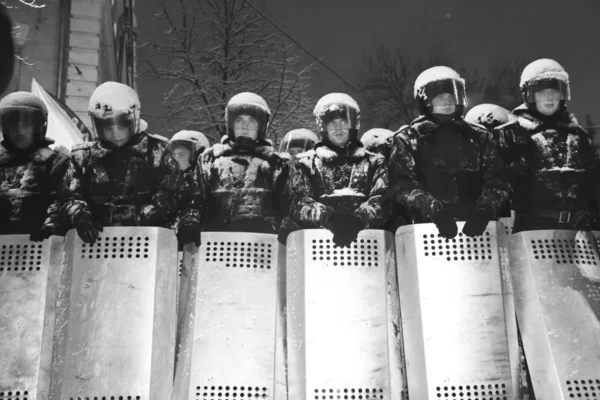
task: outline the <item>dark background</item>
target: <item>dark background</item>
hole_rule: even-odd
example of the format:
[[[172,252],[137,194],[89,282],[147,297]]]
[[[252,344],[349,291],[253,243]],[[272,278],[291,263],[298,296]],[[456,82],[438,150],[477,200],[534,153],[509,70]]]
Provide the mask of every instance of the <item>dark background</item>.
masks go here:
[[[582,125],[586,126],[586,115],[590,114],[596,126],[600,124],[600,0],[506,0],[502,1],[466,0],[252,0],[253,4],[262,7],[263,12],[284,30],[352,84],[356,84],[363,65],[363,56],[373,52],[381,43],[390,48],[400,47],[416,58],[434,54],[451,55],[454,69],[476,68],[484,73],[489,66],[499,62],[521,59],[527,63],[539,58],[553,58],[570,73],[572,98],[569,108],[578,118]],[[138,80],[138,88],[142,102],[142,115],[149,123],[151,132],[160,133],[173,121],[155,116],[164,114],[160,96],[168,89],[168,84],[154,78],[141,76]],[[159,39],[166,28],[151,17],[159,11],[155,0],[137,1],[136,10],[140,39]],[[313,76],[312,95],[317,98],[329,92],[340,91],[350,94],[360,102],[360,96],[323,67],[317,66]],[[138,63],[143,63],[149,59],[143,48],[138,53]],[[150,59],[153,63],[160,64],[162,60]]]

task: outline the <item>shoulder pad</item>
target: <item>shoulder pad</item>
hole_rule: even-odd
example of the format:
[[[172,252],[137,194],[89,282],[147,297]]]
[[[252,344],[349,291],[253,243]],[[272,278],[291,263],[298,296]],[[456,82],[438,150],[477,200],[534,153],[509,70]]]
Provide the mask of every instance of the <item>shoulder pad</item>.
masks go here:
[[[296,157],[298,159],[303,159],[311,157],[316,155],[316,151],[312,149],[305,152],[297,154]]]
[[[518,120],[516,117],[515,119],[507,122],[494,128],[494,130],[503,130],[510,127],[514,126],[518,124]]]
[[[85,142],[73,145],[72,150],[70,151],[74,152],[78,150],[83,150],[88,149],[93,146],[96,142],[94,141],[87,141]]]
[[[166,138],[160,135],[144,132],[147,136],[161,141],[167,143],[169,143],[169,140]]]

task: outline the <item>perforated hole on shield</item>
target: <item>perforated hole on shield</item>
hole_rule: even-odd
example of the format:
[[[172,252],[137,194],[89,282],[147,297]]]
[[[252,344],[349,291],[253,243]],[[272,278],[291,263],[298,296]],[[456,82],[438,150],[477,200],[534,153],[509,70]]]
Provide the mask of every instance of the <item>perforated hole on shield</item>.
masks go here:
[[[196,387],[196,399],[233,399],[254,399],[261,398],[259,399],[271,398],[267,389],[267,387],[249,386],[223,386],[205,385]]]
[[[246,242],[238,241],[207,242],[206,247],[205,260],[208,262],[217,262],[228,268],[242,268],[265,269],[271,269],[273,253],[273,245],[269,243]]]
[[[553,260],[559,264],[583,264],[598,265],[598,260],[594,250],[593,244],[589,241],[585,239],[531,239],[531,249],[535,259],[542,260]]]
[[[383,388],[370,388],[363,387],[359,388],[327,388],[313,389],[313,400],[349,400],[382,399],[387,398]]]
[[[572,380],[567,380],[566,382],[567,390],[569,398],[592,399],[596,399],[600,398],[600,379],[574,379]]]
[[[313,261],[321,261],[336,267],[379,267],[379,262],[378,258],[379,250],[379,242],[375,239],[359,239],[352,243],[350,247],[341,247],[337,246],[329,239],[313,239],[311,245],[311,255]]]
[[[42,265],[43,245],[33,242],[22,244],[2,244],[0,247],[0,272],[12,272],[35,271],[41,271]]]
[[[150,238],[139,236],[100,236],[94,244],[90,244],[82,243],[81,248],[81,259],[140,259],[149,257],[150,247]]]
[[[141,400],[142,398],[141,396],[121,395],[116,395],[118,396],[112,395],[114,396],[97,396],[75,397],[70,397],[70,399],[68,400]]]
[[[510,386],[506,383],[480,383],[476,384],[450,385],[436,386],[436,396],[440,399],[459,399],[482,400],[508,400],[507,393],[507,387]]]
[[[0,391],[0,400],[34,400],[30,397],[27,396],[29,396],[29,392],[27,391],[15,390],[17,391]]]
[[[485,231],[483,235],[475,237],[469,237],[460,232],[455,238],[451,239],[443,238],[437,234],[424,234],[422,244],[425,257],[444,259],[447,261],[474,261],[493,260],[492,245],[492,238],[490,232]]]

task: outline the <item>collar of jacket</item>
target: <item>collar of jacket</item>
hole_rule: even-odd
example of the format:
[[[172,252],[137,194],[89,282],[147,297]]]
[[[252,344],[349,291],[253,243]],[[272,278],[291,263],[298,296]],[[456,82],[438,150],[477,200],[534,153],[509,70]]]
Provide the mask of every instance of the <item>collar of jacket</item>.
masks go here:
[[[575,128],[579,126],[578,122],[574,115],[565,110],[561,111],[561,117],[556,123],[549,126],[546,126],[543,121],[532,115],[526,104],[522,104],[522,105],[513,110],[513,114],[517,116],[517,123],[523,128],[528,131],[535,131],[545,127],[552,128],[550,127],[567,128]]]
[[[249,154],[263,159],[269,161],[275,153],[274,148],[267,143],[267,145],[261,145],[257,147],[250,151],[238,151],[228,142],[222,144],[216,144],[210,148],[210,150],[215,158],[224,157],[224,156]]]
[[[38,147],[31,151],[23,152],[14,152],[10,151],[5,147],[4,142],[0,142],[0,164],[4,164],[13,160],[21,158],[26,158],[38,162],[42,162],[47,160],[54,155],[54,151],[46,146]]]
[[[415,125],[419,125],[418,131],[423,136],[427,136],[436,133],[440,129],[445,129],[451,127],[456,127],[458,131],[462,134],[468,134],[472,132],[474,124],[470,124],[461,117],[450,123],[440,124],[432,120],[426,116],[422,116],[415,119],[410,125],[413,130]],[[482,126],[481,129],[486,130]]]
[[[358,160],[364,158],[367,154],[367,152],[360,142],[356,143],[348,148],[339,148],[335,147],[331,148],[325,143],[321,142],[315,148],[316,156],[325,161],[330,161],[334,160],[338,158],[342,158],[346,157],[351,159]]]

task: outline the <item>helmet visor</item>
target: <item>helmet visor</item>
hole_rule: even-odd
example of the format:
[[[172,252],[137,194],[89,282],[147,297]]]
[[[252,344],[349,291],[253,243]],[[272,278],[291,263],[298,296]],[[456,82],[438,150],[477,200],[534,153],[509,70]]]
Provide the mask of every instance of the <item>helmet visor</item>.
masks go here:
[[[445,79],[443,80],[430,82],[425,86],[424,91],[425,96],[423,96],[427,106],[433,106],[432,102],[435,97],[447,93],[452,95],[456,100],[456,106],[466,106],[467,101],[465,88],[462,82],[452,79]]]
[[[319,128],[325,131],[328,124],[335,120],[340,119],[344,121],[349,125],[349,129],[357,129],[357,113],[355,109],[346,105],[341,104],[337,105],[330,106],[328,110],[324,114],[321,119],[323,126]]]
[[[525,94],[525,98],[526,102],[531,103],[535,103],[536,99],[535,94],[542,92],[549,90],[553,92],[556,97],[555,99],[563,101],[565,100],[569,100],[569,89],[567,83],[563,81],[556,79],[542,79],[530,83],[527,85],[527,89]]]
[[[281,142],[279,152],[288,152],[292,151],[296,153],[301,153],[307,151],[315,147],[315,141],[311,140],[304,136],[297,134],[293,133],[287,140]]]
[[[113,117],[103,118],[99,118],[95,116],[92,116],[92,124],[100,141],[107,141],[117,145],[121,145],[127,142],[135,133],[135,121],[131,118],[129,113],[123,113]]]
[[[9,141],[18,148],[27,148],[34,142],[37,134],[41,133],[45,120],[44,116],[39,110],[24,108],[19,108],[4,112],[0,117],[0,128],[5,139]]]

